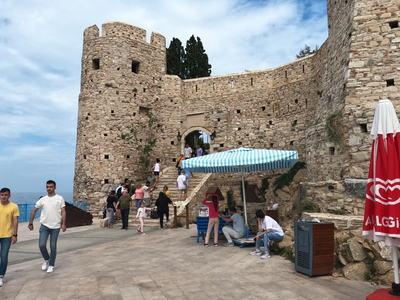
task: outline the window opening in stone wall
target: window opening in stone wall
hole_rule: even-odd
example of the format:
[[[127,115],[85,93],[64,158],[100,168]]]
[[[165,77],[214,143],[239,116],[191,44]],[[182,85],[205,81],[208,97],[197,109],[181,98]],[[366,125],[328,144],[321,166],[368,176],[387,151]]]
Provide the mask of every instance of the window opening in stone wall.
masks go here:
[[[171,141],[171,145],[174,145],[174,141]]]
[[[136,116],[136,113],[133,113],[133,116]]]
[[[118,67],[117,70],[118,71],[121,69]]]
[[[104,136],[108,136],[108,134],[106,133],[104,133]]]
[[[274,123],[271,121],[269,121],[269,125],[272,125]]]
[[[285,77],[287,80],[287,71],[285,71]]]
[[[240,114],[241,111],[240,110],[236,110],[236,112]]]
[[[176,162],[176,158],[174,158],[173,157],[172,162]]]
[[[143,88],[143,92],[145,93],[146,92],[146,88]]]
[[[242,130],[241,129],[241,127],[238,127],[238,131]]]
[[[139,68],[139,62],[134,60],[132,60],[132,63],[131,68],[132,72],[138,74]]]
[[[302,65],[302,72],[305,73],[305,65]]]
[[[170,101],[172,104],[173,100],[173,99],[171,99]]]
[[[292,122],[292,126],[296,126],[297,124],[297,120],[295,120]]]
[[[362,133],[367,133],[368,132],[367,128],[367,124],[359,124],[360,128]]]
[[[395,86],[394,79],[388,79],[390,80],[386,80],[387,86],[387,87],[391,86]]]
[[[114,110],[111,110],[111,113],[114,114]]]
[[[96,58],[98,59],[93,59],[92,62],[92,66],[93,70],[97,70],[100,69],[100,59]]]
[[[399,26],[399,22],[397,21],[392,21],[388,23],[390,24],[389,25],[391,29],[396,28],[400,27]]]
[[[198,86],[196,84],[195,86],[195,90],[197,93],[198,89]]]
[[[220,118],[218,118],[217,121],[220,122]]]
[[[90,116],[90,113],[86,114],[89,116]]]
[[[294,145],[294,141],[290,141],[290,146],[293,146]]]
[[[90,117],[85,117],[85,120],[88,120],[89,118]]]
[[[83,159],[86,159],[88,157],[85,155],[83,155]]]
[[[130,157],[130,155],[128,155],[127,154],[126,159],[129,159]]]
[[[305,99],[305,108],[307,108],[308,101],[309,100]]]
[[[251,78],[251,86],[253,86],[253,78]]]
[[[140,106],[139,109],[139,114],[148,114],[150,111],[150,109],[146,107]]]
[[[335,147],[329,147],[329,153],[330,155],[334,155],[335,153]]]
[[[220,147],[224,147],[224,144],[220,144]]]
[[[231,88],[234,88],[235,83],[232,79],[231,84]]]
[[[109,155],[104,155],[105,160],[106,159],[109,159]]]
[[[238,145],[242,145],[242,142],[238,142]]]
[[[116,95],[119,95],[119,91],[116,91]]]
[[[104,184],[108,184],[109,183],[109,179],[104,179]]]
[[[294,103],[295,102],[297,105],[298,103],[298,99],[295,99]]]
[[[266,107],[264,106],[260,108],[263,110],[261,111],[265,111],[266,109]]]
[[[270,144],[270,148],[273,148],[273,145],[275,144],[271,143]]]

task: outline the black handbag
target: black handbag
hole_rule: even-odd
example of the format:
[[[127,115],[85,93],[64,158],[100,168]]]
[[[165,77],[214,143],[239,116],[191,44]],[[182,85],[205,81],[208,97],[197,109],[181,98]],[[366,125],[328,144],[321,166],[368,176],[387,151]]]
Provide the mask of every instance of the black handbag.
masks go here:
[[[153,219],[158,219],[159,217],[157,211],[158,210],[152,210],[150,213],[150,218]]]

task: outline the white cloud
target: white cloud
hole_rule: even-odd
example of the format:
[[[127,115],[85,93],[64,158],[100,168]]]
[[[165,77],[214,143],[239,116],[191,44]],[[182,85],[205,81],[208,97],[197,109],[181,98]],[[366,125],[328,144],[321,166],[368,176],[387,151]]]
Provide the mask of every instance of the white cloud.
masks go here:
[[[296,55],[306,44],[313,48],[323,43],[327,36],[326,0],[255,0],[251,1],[239,0],[176,0],[172,1],[150,0],[146,1],[132,0],[83,0],[60,1],[36,0],[25,1],[3,0],[0,15],[0,116],[0,136],[2,143],[0,150],[0,184],[9,186],[15,191],[42,191],[44,183],[49,178],[55,179],[62,191],[72,190],[78,100],[80,84],[80,67],[84,29],[95,24],[101,29],[101,23],[113,21],[123,22],[146,29],[148,41],[152,31],[165,35],[168,45],[173,37],[179,38],[184,45],[192,34],[201,38],[212,67],[212,76],[275,67],[294,60]]]

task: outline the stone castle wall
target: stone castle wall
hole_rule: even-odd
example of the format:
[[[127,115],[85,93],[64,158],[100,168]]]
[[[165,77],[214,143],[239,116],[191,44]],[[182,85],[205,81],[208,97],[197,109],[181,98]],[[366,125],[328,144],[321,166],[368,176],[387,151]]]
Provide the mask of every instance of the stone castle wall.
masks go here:
[[[154,32],[147,44],[145,30],[131,25],[115,22],[103,24],[101,37],[98,27],[94,26],[87,28],[84,33],[81,90],[79,102],[78,130],[74,187],[75,201],[87,201],[91,204],[97,204],[109,184],[117,184],[124,178],[137,179],[143,177],[134,143],[121,139],[121,134],[146,119],[147,112],[151,110],[157,121],[157,128],[154,134],[157,138],[157,146],[151,158],[159,157],[166,166],[175,165],[175,160],[184,147],[184,137],[194,130],[201,130],[207,133],[216,132],[216,137],[211,143],[211,153],[239,147],[297,150],[301,161],[307,162],[307,178],[302,198],[320,202],[325,207],[346,205],[346,209],[356,214],[363,214],[359,201],[341,196],[342,191],[330,191],[328,199],[324,182],[333,182],[332,187],[343,186],[343,180],[350,178],[366,179],[368,170],[369,150],[371,142],[368,131],[371,125],[376,101],[385,98],[398,100],[398,90],[391,80],[396,81],[400,62],[398,55],[400,28],[393,26],[399,18],[399,1],[328,0],[328,18],[329,36],[317,53],[273,69],[186,80],[166,74],[166,50],[165,37]],[[324,126],[327,116],[338,111],[343,113],[340,121],[341,143],[335,143],[327,139]],[[180,142],[176,138],[178,132],[183,136]],[[140,138],[146,139],[145,132]]]

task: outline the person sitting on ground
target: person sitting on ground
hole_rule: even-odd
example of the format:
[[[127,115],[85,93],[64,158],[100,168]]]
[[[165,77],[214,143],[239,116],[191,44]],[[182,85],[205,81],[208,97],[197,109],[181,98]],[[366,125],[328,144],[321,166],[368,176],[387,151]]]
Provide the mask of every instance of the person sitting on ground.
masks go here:
[[[283,240],[284,234],[283,230],[275,220],[270,217],[265,215],[263,211],[260,209],[256,211],[256,216],[258,224],[258,231],[259,231],[255,237],[256,245],[256,249],[249,254],[252,255],[261,255],[260,247],[262,239],[264,242],[264,253],[261,257],[261,259],[266,259],[270,258],[268,244],[271,239],[278,242]]]
[[[231,207],[233,208],[230,208],[231,217],[227,218],[223,217],[220,213],[221,220],[222,219],[226,222],[232,223],[222,228],[222,231],[225,236],[228,242],[223,245],[225,246],[234,246],[234,244],[232,240],[232,238],[236,239],[241,238],[244,236],[245,232],[245,227],[243,218],[237,211],[235,207]]]
[[[172,202],[170,198],[163,192],[160,192],[159,195],[158,199],[156,200],[155,204],[160,221],[160,227],[161,231],[163,228],[163,224],[164,214],[166,217],[166,222],[170,221],[169,220],[169,204],[172,204]]]

